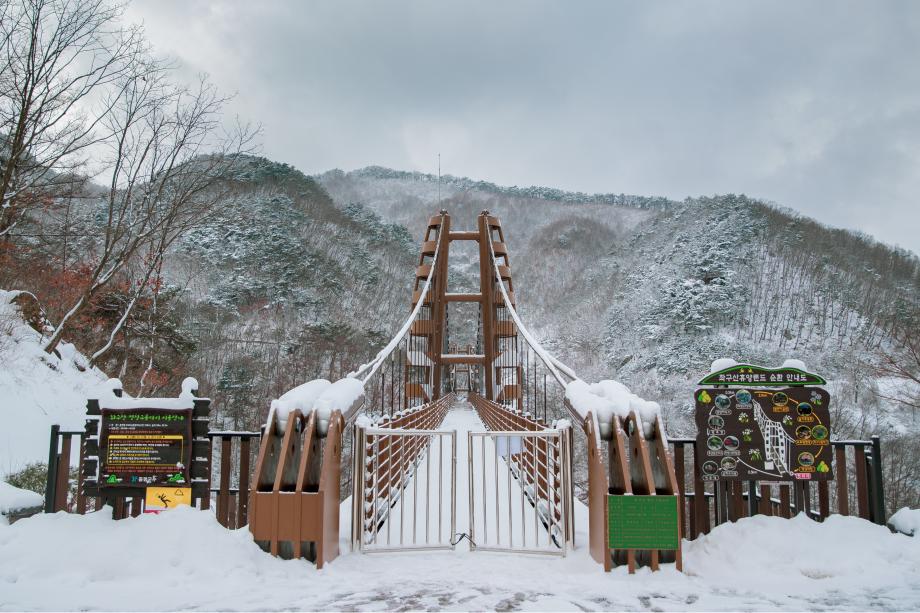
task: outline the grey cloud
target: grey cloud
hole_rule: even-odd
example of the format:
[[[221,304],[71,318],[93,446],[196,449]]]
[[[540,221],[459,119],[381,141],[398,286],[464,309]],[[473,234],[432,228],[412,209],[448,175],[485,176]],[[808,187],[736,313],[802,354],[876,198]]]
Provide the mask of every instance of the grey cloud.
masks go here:
[[[742,192],[786,205],[829,224],[871,232],[880,239],[920,252],[920,207],[917,203],[920,137],[920,4],[909,2],[820,2],[777,4],[772,2],[614,3],[482,2],[188,3],[177,0],[135,0],[130,15],[144,21],[157,48],[180,58],[189,72],[207,71],[223,89],[238,92],[233,110],[264,125],[264,154],[311,172],[376,164],[432,172],[440,150],[446,171],[507,184],[546,185],[585,191],[609,191],[670,196]]]

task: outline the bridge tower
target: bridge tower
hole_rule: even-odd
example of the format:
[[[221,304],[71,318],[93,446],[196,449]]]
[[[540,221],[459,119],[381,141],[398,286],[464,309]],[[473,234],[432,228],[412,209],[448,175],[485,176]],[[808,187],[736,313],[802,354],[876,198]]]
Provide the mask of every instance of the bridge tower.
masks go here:
[[[484,373],[484,397],[505,404],[519,402],[523,393],[523,372],[516,354],[518,343],[516,325],[508,318],[508,310],[496,287],[498,274],[507,287],[511,306],[515,308],[515,298],[509,258],[501,222],[487,211],[480,213],[475,231],[451,231],[451,216],[444,211],[430,219],[422,242],[413,291],[412,310],[424,298],[420,318],[414,322],[410,331],[410,346],[405,365],[405,407],[419,401],[423,403],[441,398],[444,380],[452,365],[462,365],[468,369],[478,366]],[[474,302],[480,306],[480,330],[483,341],[481,354],[449,352],[448,342],[449,334],[447,307],[451,302]],[[450,245],[457,241],[477,242],[480,264],[480,291],[476,293],[455,293],[449,291],[448,268]],[[435,266],[428,293],[422,291]],[[445,248],[435,257],[443,233]]]

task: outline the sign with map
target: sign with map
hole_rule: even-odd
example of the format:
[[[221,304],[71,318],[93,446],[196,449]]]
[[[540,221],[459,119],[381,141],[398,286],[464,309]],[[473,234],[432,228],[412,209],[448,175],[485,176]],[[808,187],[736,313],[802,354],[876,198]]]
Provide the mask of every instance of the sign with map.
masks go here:
[[[100,465],[99,486],[104,487],[144,487],[154,485],[164,485],[177,486],[190,484],[189,467],[191,459],[192,419],[192,409],[182,410],[160,409],[127,409],[123,410],[103,409],[101,413],[100,440]]]
[[[780,389],[706,388],[696,389],[696,463],[698,474],[704,481],[727,480],[831,480],[831,430],[828,391],[814,387],[790,387]]]
[[[711,373],[698,382],[700,386],[723,385],[746,385],[764,387],[808,386],[825,385],[826,381],[818,375],[795,368],[786,367],[776,368],[769,368],[748,364],[736,364],[722,370]]]
[[[608,546],[614,549],[646,549],[675,550],[679,548],[678,504],[679,498],[673,495],[608,495],[607,513],[608,517]]]

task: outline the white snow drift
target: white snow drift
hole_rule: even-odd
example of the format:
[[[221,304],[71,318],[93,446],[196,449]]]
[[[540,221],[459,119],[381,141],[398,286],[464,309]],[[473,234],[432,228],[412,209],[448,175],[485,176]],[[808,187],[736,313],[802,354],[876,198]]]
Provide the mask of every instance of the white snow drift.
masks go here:
[[[246,530],[228,531],[218,525],[210,513],[183,508],[174,511],[115,522],[102,513],[84,516],[60,514],[35,516],[0,529],[0,610],[194,609],[276,610],[283,609],[333,610],[428,609],[490,610],[508,608],[531,610],[691,609],[702,610],[799,610],[803,609],[908,610],[920,608],[920,541],[856,518],[835,516],[820,525],[802,516],[792,520],[762,516],[719,526],[709,535],[684,545],[685,574],[677,573],[670,564],[655,574],[645,569],[630,577],[622,567],[607,575],[588,557],[584,532],[577,533],[578,549],[565,558],[467,552],[362,555],[345,552],[320,572],[306,561],[281,561],[259,550]],[[347,536],[349,500],[343,503],[342,534]],[[579,528],[585,527],[584,506],[578,505]]]

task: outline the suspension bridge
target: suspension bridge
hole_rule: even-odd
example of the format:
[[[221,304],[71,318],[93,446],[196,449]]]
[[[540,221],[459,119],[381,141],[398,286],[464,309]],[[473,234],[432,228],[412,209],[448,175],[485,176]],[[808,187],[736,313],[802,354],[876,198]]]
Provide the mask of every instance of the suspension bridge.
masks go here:
[[[365,553],[429,549],[485,550],[563,556],[575,546],[589,546],[593,557],[608,570],[616,560],[634,566],[643,559],[656,569],[660,559],[680,562],[680,552],[611,552],[606,541],[606,495],[617,494],[677,495],[678,489],[660,418],[644,424],[634,412],[617,416],[574,407],[565,392],[578,375],[544,349],[526,327],[518,312],[511,262],[500,220],[484,210],[478,217],[476,230],[454,230],[446,210],[428,220],[412,286],[411,313],[391,340],[375,357],[315,399],[305,385],[297,401],[272,405],[254,469],[249,507],[249,525],[256,542],[276,556],[312,558],[319,567],[337,557],[341,498],[351,495],[351,547]],[[474,243],[479,261],[479,292],[452,292],[448,278],[451,247],[461,242]],[[574,463],[587,463],[590,543],[575,544]],[[475,330],[461,330],[449,320],[451,303],[472,303],[476,309]],[[585,433],[586,444],[577,458],[574,431],[577,426]]]

